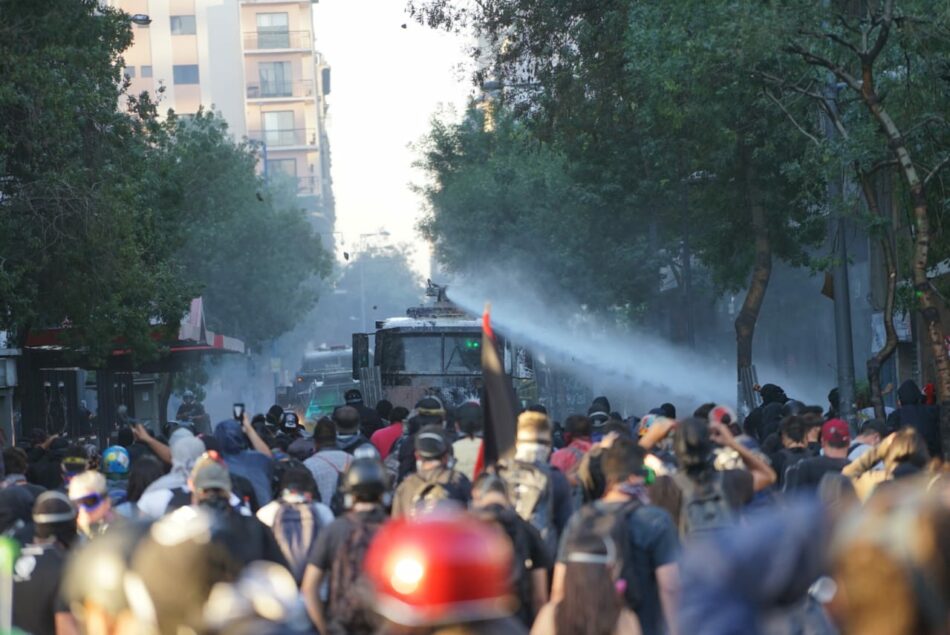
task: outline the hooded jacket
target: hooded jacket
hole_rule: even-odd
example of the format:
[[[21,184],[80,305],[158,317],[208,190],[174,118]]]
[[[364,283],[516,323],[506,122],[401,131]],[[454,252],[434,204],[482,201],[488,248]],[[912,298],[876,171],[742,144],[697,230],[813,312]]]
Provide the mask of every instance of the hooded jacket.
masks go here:
[[[246,478],[253,488],[259,507],[271,501],[273,497],[271,484],[273,472],[273,461],[262,453],[247,449],[247,442],[240,423],[234,420],[224,420],[217,424],[214,431],[214,436],[222,456],[227,464],[231,474]]]
[[[889,433],[908,426],[915,428],[924,440],[932,457],[941,456],[942,452],[939,429],[939,407],[924,404],[923,396],[917,384],[912,380],[907,380],[902,383],[897,392],[901,406],[887,418],[887,425]]]
[[[761,443],[769,433],[766,429],[766,409],[772,404],[778,404],[778,408],[772,407],[769,413],[770,417],[777,411],[779,420],[781,419],[781,406],[788,402],[788,397],[782,388],[773,384],[766,384],[759,390],[764,402],[750,412],[743,423],[743,431]]]

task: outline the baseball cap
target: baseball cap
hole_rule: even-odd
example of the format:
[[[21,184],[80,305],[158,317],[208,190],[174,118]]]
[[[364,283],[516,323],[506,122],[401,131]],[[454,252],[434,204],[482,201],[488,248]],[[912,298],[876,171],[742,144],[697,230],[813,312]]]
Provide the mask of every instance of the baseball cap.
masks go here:
[[[821,437],[822,441],[840,447],[847,445],[850,441],[850,434],[848,425],[844,420],[838,419],[830,419],[823,424],[821,431]]]
[[[229,492],[231,491],[231,482],[228,467],[219,454],[213,450],[203,454],[196,462],[191,472],[190,479],[193,487],[196,491],[212,489],[219,489]]]

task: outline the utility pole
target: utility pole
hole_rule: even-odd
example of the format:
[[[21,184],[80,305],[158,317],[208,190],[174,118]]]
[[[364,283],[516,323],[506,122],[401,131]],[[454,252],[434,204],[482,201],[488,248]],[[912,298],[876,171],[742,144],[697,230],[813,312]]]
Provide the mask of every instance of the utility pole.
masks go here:
[[[829,222],[829,233],[832,241],[834,258],[833,280],[836,351],[837,385],[839,394],[838,417],[848,422],[854,434],[856,423],[854,409],[854,363],[847,248],[846,241],[846,222],[842,211],[840,209]],[[838,87],[834,77],[830,76],[825,86],[825,102],[828,112],[823,113],[823,125],[826,138],[835,139],[837,132],[832,117],[837,115],[837,101]],[[827,195],[829,204],[840,199],[843,191],[843,172],[829,182]]]

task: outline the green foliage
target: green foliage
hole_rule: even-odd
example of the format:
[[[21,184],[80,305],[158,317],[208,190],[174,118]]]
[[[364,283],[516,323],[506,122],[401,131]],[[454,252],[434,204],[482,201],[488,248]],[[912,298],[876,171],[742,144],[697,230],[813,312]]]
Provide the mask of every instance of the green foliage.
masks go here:
[[[771,252],[792,265],[807,265],[809,251],[824,235],[824,222],[818,204],[825,184],[805,146],[810,142],[792,127],[764,90],[766,83],[754,73],[759,66],[780,72],[776,40],[789,22],[768,3],[740,4],[725,1],[637,2],[630,0],[535,2],[527,0],[488,0],[475,4],[440,0],[410,3],[410,8],[423,23],[450,28],[472,28],[486,46],[475,53],[490,62],[474,79],[499,81],[504,87],[491,96],[499,123],[493,132],[483,132],[474,113],[456,128],[436,121],[422,159],[435,185],[425,189],[431,212],[422,227],[446,265],[459,269],[521,253],[550,273],[551,283],[582,291],[600,303],[641,306],[657,296],[660,270],[683,271],[683,243],[709,272],[715,289],[744,287],[754,260],[750,213],[753,201],[764,208]],[[802,100],[790,109],[799,116],[814,116],[813,106]],[[520,183],[535,184],[529,192]],[[511,167],[499,172],[496,163]]]
[[[289,312],[306,310],[316,298],[306,283],[313,274],[326,274],[329,263],[301,213],[286,196],[267,192],[255,172],[256,157],[253,148],[231,141],[221,120],[203,112],[189,122],[170,115],[163,120],[147,95],[129,99],[122,76],[122,51],[132,42],[128,15],[101,6],[97,0],[11,0],[0,4],[0,329],[9,330],[21,344],[29,330],[67,325],[66,341],[98,361],[120,340],[143,358],[161,352],[152,336],[153,324],[168,324],[170,336],[192,297],[204,292],[210,326],[254,344],[285,331],[293,322]]]
[[[164,237],[177,236],[172,253],[189,276],[201,283],[208,325],[212,330],[241,338],[254,349],[290,329],[317,301],[316,275],[323,277],[330,273],[330,259],[297,203],[295,193],[277,183],[268,186],[255,172],[257,149],[246,142],[233,142],[222,119],[201,110],[192,119],[169,118],[164,125],[163,145],[153,164],[161,175],[158,205],[176,218],[176,227],[165,228]]]
[[[580,301],[601,306],[633,304],[656,283],[660,261],[654,259],[647,235],[648,227],[639,228],[637,237],[620,225],[625,218],[618,207],[615,185],[587,182],[572,171],[568,158],[549,144],[535,140],[527,128],[502,111],[494,113],[494,130],[485,130],[484,115],[473,107],[460,125],[435,120],[430,134],[421,146],[423,157],[420,163],[430,178],[430,185],[420,188],[428,204],[428,213],[420,225],[424,236],[433,243],[437,257],[453,272],[476,271],[486,266],[511,267],[537,275],[542,282],[574,290]]]

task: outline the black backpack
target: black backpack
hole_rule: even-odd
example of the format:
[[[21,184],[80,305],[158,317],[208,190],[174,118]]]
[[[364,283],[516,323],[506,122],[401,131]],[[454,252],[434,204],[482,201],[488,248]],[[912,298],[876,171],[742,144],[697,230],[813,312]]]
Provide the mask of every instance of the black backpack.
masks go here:
[[[674,481],[683,494],[680,513],[680,532],[683,537],[713,532],[735,525],[736,516],[726,497],[723,486],[723,472],[715,471],[709,479],[698,483],[682,472],[673,475]]]
[[[367,601],[362,570],[362,564],[371,541],[386,519],[361,516],[356,513],[350,513],[345,517],[352,523],[353,528],[344,544],[336,551],[331,567],[328,611],[327,615],[331,633],[340,632],[349,635],[371,635],[376,632],[376,626],[372,611]],[[342,630],[333,630],[336,625]]]
[[[529,567],[534,565],[530,562],[531,552],[531,545],[529,541],[529,532],[533,531],[513,510],[509,511],[499,506],[493,505],[486,508],[473,510],[472,514],[483,521],[491,523],[502,529],[509,538],[513,547],[514,555],[509,586],[514,590],[519,601],[519,609],[516,615],[530,628],[534,615],[532,604],[531,576]]]
[[[272,529],[276,541],[289,565],[290,570],[299,586],[303,578],[303,574],[308,562],[310,553],[319,533],[322,528],[322,524],[312,505],[307,503],[291,503],[280,501],[280,506],[274,518]]]
[[[551,553],[557,552],[557,530],[554,523],[553,488],[550,467],[517,460],[502,460],[492,469],[507,484],[509,496],[517,513],[523,519],[531,523],[538,531]]]
[[[637,584],[632,533],[629,523],[630,518],[642,504],[639,500],[633,499],[618,507],[598,501],[586,505],[579,510],[580,519],[577,525],[602,538],[610,538],[616,550],[615,560],[620,563],[620,576],[626,583],[624,598],[627,605],[632,611],[637,611],[641,601],[641,594]]]
[[[182,507],[191,505],[192,501],[192,496],[191,491],[182,486],[169,490],[172,495],[167,504],[164,513],[166,515]]]

